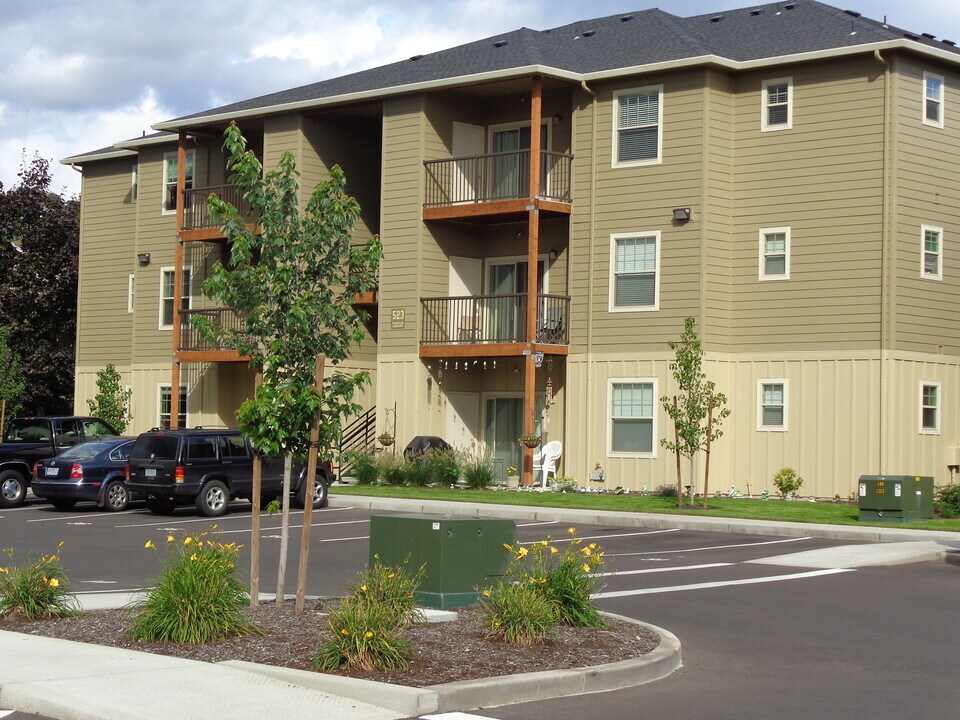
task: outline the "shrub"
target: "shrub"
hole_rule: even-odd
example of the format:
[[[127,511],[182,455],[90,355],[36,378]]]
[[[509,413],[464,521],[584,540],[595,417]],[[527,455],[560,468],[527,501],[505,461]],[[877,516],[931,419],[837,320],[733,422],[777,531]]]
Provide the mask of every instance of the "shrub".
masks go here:
[[[328,607],[328,625],[332,636],[318,650],[313,659],[313,668],[329,672],[343,665],[359,669],[388,671],[406,668],[415,651],[413,644],[402,635],[409,623],[422,621],[423,617],[414,607],[414,593],[423,576],[423,566],[413,576],[407,572],[406,564],[399,568],[382,565],[375,555],[374,565],[348,585],[349,595],[336,607]]]
[[[67,587],[67,581],[58,555],[64,543],[60,542],[55,553],[36,560],[28,559],[26,564],[20,566],[0,567],[0,618],[14,617],[19,616],[28,620],[34,620],[79,615],[79,605],[74,594]],[[12,559],[14,550],[8,549],[3,551]]]
[[[528,645],[554,637],[559,620],[557,606],[548,600],[532,578],[524,582],[502,581],[491,588],[484,590],[479,605],[482,622],[487,631],[487,637],[502,640],[513,644]]]
[[[960,485],[944,485],[936,488],[934,503],[934,508],[938,514],[944,517],[960,517]]]
[[[359,451],[352,454],[352,466],[351,473],[356,479],[358,485],[370,485],[376,482],[380,473],[376,456],[372,453],[368,451]]]
[[[462,459],[462,478],[468,488],[475,489],[483,489],[492,484],[495,476],[492,461],[492,452],[484,446],[476,447],[470,452],[464,453]]]
[[[452,450],[434,449],[430,449],[423,455],[430,469],[431,481],[444,485],[449,485],[454,483],[459,479],[461,472],[456,453]]]
[[[566,493],[576,493],[580,489],[578,484],[574,478],[567,476],[562,476],[554,479],[550,484],[552,491]]]
[[[401,485],[405,480],[405,461],[401,458],[392,454],[384,453],[379,457],[377,462],[379,474],[382,482],[392,485]]]
[[[417,487],[427,486],[431,481],[431,469],[428,461],[424,455],[420,455],[405,461],[403,467],[403,482],[407,485]]]
[[[662,497],[677,497],[677,489],[676,485],[666,484],[661,484],[655,489],[654,493]]]
[[[240,548],[233,543],[223,544],[209,538],[208,532],[197,535],[185,535],[181,541],[171,535],[167,535],[167,554],[161,574],[139,607],[132,626],[131,635],[135,640],[183,643],[202,643],[237,635],[263,632],[245,618],[242,611],[249,601],[244,584],[240,582],[235,567]],[[145,547],[154,548],[153,542],[148,541]]]
[[[803,484],[803,480],[796,472],[793,468],[785,467],[779,471],[773,479],[773,483],[780,493],[781,497],[786,497],[787,493],[791,493],[795,495],[799,489]]]

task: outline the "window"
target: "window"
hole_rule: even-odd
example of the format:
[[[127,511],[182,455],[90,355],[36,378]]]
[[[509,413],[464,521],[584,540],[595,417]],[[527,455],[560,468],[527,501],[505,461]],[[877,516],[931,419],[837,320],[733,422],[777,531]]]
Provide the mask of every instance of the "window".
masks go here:
[[[656,379],[617,379],[610,381],[610,413],[609,446],[610,454],[639,455],[655,457],[655,420],[654,413],[656,393]]]
[[[923,76],[924,94],[924,103],[922,120],[924,124],[940,128],[944,128],[944,80],[942,76],[924,72]]]
[[[163,191],[162,210],[165,215],[176,211],[176,200],[178,165],[178,152],[164,153],[163,160]],[[186,170],[185,189],[193,188],[195,157],[195,151],[188,149]]]
[[[792,128],[792,77],[764,81],[762,84],[761,131],[785,130]]]
[[[943,255],[942,240],[943,228],[925,225],[921,227],[921,278],[936,280],[942,280],[942,261]]]
[[[131,176],[130,203],[136,203],[138,194],[138,163],[132,164]]]
[[[101,421],[100,420],[82,420],[84,437],[92,437],[111,436],[115,435],[114,431]]]
[[[655,164],[661,162],[662,86],[621,91],[614,94],[614,136],[613,167],[648,164]]]
[[[160,329],[171,329],[173,324],[174,296],[174,268],[166,267],[161,269],[160,323]],[[181,298],[181,310],[189,310],[191,306],[191,277],[192,273],[190,267],[183,267]]]
[[[128,276],[128,296],[127,313],[134,313],[135,303],[135,275],[131,273]]]
[[[758,382],[758,418],[757,429],[761,431],[787,431],[787,379],[763,379]]]
[[[240,458],[247,459],[248,455],[245,441],[243,437],[238,435],[219,436],[221,458]]]
[[[920,385],[920,424],[919,433],[940,435],[940,393],[941,383],[937,381],[931,381],[921,380]]]
[[[172,404],[171,389],[171,385],[168,383],[159,385],[159,421],[158,426],[165,429],[169,429],[170,425]],[[186,427],[187,423],[187,386],[181,383],[179,391],[178,427]]]
[[[761,228],[759,232],[759,280],[787,280],[790,276],[790,227],[780,227],[776,228]]]
[[[208,460],[217,458],[217,444],[218,440],[216,436],[189,436],[187,446],[187,460]]]
[[[611,235],[611,274],[609,307],[610,311],[642,311],[659,309],[659,293],[660,231]]]

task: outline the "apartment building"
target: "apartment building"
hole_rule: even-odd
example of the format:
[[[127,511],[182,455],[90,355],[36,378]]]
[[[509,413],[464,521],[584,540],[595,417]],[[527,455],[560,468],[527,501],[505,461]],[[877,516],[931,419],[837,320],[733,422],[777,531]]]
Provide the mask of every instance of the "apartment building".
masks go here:
[[[860,474],[925,474],[946,482],[960,461],[960,253],[950,250],[960,231],[960,54],[952,41],[910,32],[811,0],[799,0],[683,18],[656,9],[596,19],[542,31],[520,30],[409,60],[157,123],[157,133],[63,160],[83,169],[76,407],[94,394],[96,370],[114,361],[132,387],[135,431],[163,424],[231,424],[238,404],[253,390],[253,370],[226,350],[205,346],[189,322],[199,312],[226,323],[236,318],[203,297],[199,285],[226,250],[224,239],[205,214],[203,200],[211,191],[232,198],[221,147],[222,130],[235,120],[269,169],[285,150],[295,155],[306,195],[334,162],[342,166],[364,212],[357,239],[380,233],[385,249],[378,290],[356,300],[373,317],[348,367],[370,370],[374,382],[360,402],[372,410],[376,431],[393,430],[401,447],[414,435],[440,435],[461,448],[478,442],[491,448],[498,470],[531,463],[515,439],[524,431],[564,443],[560,472],[595,487],[641,489],[675,481],[675,460],[659,443],[673,434],[659,397],[675,395],[667,340],[679,338],[686,316],[694,316],[705,346],[707,374],[728,397],[732,413],[711,457],[712,487],[759,493],[782,466],[793,466],[807,480],[802,493],[823,497],[851,494]],[[588,480],[599,465],[603,483]]]

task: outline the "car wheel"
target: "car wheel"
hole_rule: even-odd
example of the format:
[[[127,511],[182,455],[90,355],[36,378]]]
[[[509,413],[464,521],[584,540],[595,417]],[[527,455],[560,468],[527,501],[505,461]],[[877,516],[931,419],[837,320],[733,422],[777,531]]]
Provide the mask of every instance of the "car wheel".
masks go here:
[[[128,507],[130,498],[128,490],[122,481],[118,480],[113,480],[105,487],[103,495],[103,509],[110,512],[117,512],[125,510]]]
[[[11,508],[22,504],[25,498],[26,490],[26,482],[23,476],[18,472],[14,470],[0,472],[0,508]]]
[[[229,492],[225,484],[217,480],[211,480],[204,485],[195,502],[198,511],[209,517],[215,517],[223,515],[227,512],[230,499]]]
[[[172,499],[166,498],[147,497],[146,503],[148,510],[155,515],[171,515],[173,512],[175,507],[175,503]]]
[[[329,502],[327,484],[324,476],[318,473],[314,482],[313,509],[326,508]],[[306,482],[304,482],[297,491],[295,497],[295,502],[298,508],[305,508]]]
[[[59,511],[68,511],[74,508],[77,502],[75,499],[70,499],[58,498],[50,501],[55,509]]]

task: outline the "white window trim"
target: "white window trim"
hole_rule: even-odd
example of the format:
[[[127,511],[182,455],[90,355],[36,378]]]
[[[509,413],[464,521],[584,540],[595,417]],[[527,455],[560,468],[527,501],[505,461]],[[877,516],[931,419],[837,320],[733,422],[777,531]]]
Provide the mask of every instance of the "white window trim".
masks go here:
[[[127,309],[127,313],[133,313],[135,308],[135,274],[131,272],[128,276],[128,286]]]
[[[788,432],[789,404],[789,381],[785,378],[760,378],[757,382],[756,421],[757,431],[762,432]],[[783,422],[782,426],[767,426],[763,424],[763,389],[764,385],[776,385],[779,384],[783,386]]]
[[[165,266],[160,268],[160,280],[158,306],[158,330],[172,330],[174,325],[163,325],[163,306],[164,298],[162,294],[163,290],[163,277],[166,272],[175,272],[175,266]],[[188,287],[188,309],[192,309],[192,289],[194,277],[192,270],[192,265],[184,265],[182,270],[190,272],[190,279]],[[175,294],[173,299],[176,304],[179,296]],[[177,292],[176,286],[173,291]]]
[[[167,210],[164,205],[165,190],[170,181],[166,175],[168,165],[167,158],[171,156],[178,157],[178,151],[168,152],[163,154],[162,167],[161,205],[161,215],[175,215],[176,209]],[[188,149],[187,154],[188,166],[190,157],[193,157],[194,174],[196,174],[196,158],[194,149]],[[197,184],[195,176],[193,179],[193,185]],[[176,182],[176,177],[172,182]]]
[[[761,281],[781,281],[790,279],[791,234],[791,226],[785,226],[783,227],[777,227],[759,228],[758,278]],[[785,235],[785,265],[783,274],[766,274],[765,269],[765,239],[766,235],[775,234],[781,233]]]
[[[156,427],[162,427],[162,415],[161,411],[162,395],[163,389],[172,389],[172,384],[168,382],[163,383],[158,383],[157,388],[156,401]],[[189,402],[190,402],[189,391],[187,383],[180,383],[180,389],[184,392],[186,400],[185,403],[185,427],[189,427],[189,415],[190,411]],[[173,396],[171,390],[171,418],[175,406],[178,411],[179,398]]]
[[[944,242],[944,232],[942,227],[927,225],[921,225],[920,240],[920,276],[922,279],[939,281],[943,281],[943,268],[944,254],[943,250]],[[939,239],[938,264],[938,273],[934,274],[925,272],[925,257],[926,253],[925,242],[927,232],[937,232]]]
[[[762,82],[761,93],[761,132],[769,132],[792,129],[792,123],[794,100],[794,89],[792,76],[784,77],[766,80]],[[768,122],[767,101],[768,95],[767,88],[772,85],[779,85],[786,84],[788,93],[787,106],[787,123],[771,125]]]
[[[661,231],[643,231],[611,234],[610,241],[609,291],[608,300],[608,312],[652,312],[659,311],[660,307],[661,253]],[[653,305],[647,306],[615,306],[616,254],[617,240],[621,239],[639,237],[648,237],[653,235],[656,240],[655,269],[655,301]]]
[[[658,386],[658,377],[633,377],[623,378],[617,377],[607,379],[607,388],[605,412],[607,417],[606,430],[607,436],[606,445],[607,457],[620,458],[656,459],[659,445],[658,426],[659,401]],[[613,390],[615,384],[637,384],[640,383],[652,384],[653,403],[652,418],[652,440],[650,452],[631,452],[614,451],[612,447],[613,437]]]
[[[655,165],[662,164],[663,158],[662,148],[664,129],[663,117],[664,101],[663,84],[651,86],[625,89],[614,92],[612,107],[612,154],[611,159],[613,168],[622,168]],[[626,95],[634,95],[647,93],[657,91],[659,96],[658,103],[658,114],[657,157],[653,159],[646,159],[626,161],[619,161],[619,97]]]
[[[921,118],[924,125],[935,127],[940,129],[944,129],[945,107],[945,92],[946,86],[944,76],[937,74],[928,72],[924,72],[922,77],[921,100]],[[927,118],[926,110],[927,94],[927,82],[928,78],[933,78],[939,80],[940,84],[939,119],[935,121]]]
[[[942,410],[943,400],[942,385],[940,380],[919,380],[918,425],[918,432],[922,435],[932,435],[939,436],[941,432]],[[923,390],[925,386],[933,386],[937,388],[936,428],[925,428],[923,424],[923,415],[924,405]]]

